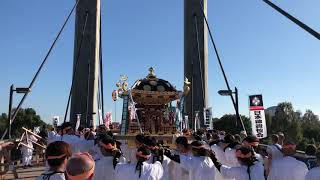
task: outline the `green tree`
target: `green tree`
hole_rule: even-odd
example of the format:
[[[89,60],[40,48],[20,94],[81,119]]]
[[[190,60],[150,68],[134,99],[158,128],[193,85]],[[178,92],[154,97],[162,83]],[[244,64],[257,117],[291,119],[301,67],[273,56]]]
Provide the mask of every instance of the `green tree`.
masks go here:
[[[319,117],[316,115],[310,110],[306,110],[305,114],[303,115],[301,120],[302,122],[301,126],[303,130],[303,136],[308,139],[313,139],[317,142],[320,142],[319,136],[320,128],[320,124]]]
[[[236,134],[240,132],[241,131],[241,127],[240,123],[236,124],[236,121],[237,119],[235,114],[227,114],[223,116],[220,119],[213,122],[214,126],[214,128],[219,130],[223,130],[229,133]],[[251,123],[248,117],[241,115],[241,117],[243,121],[245,127],[248,133],[252,132],[251,131]]]
[[[31,108],[27,108],[25,109],[20,109],[15,119],[12,124],[11,129],[11,134],[12,138],[16,138],[20,137],[23,132],[22,129],[22,127],[33,130],[34,127],[46,125],[46,123],[42,121],[39,115],[37,115],[35,110]],[[8,123],[7,116],[4,112],[0,117],[0,127],[1,135],[4,131],[8,126]]]
[[[1,135],[0,136],[2,135],[6,128],[8,123],[7,120],[7,114],[3,113],[2,113],[0,117],[0,131]]]
[[[272,133],[283,132],[285,133],[287,137],[296,142],[299,142],[302,138],[302,132],[299,112],[295,112],[293,107],[291,103],[289,102],[282,102],[284,103],[279,103],[276,109],[275,115],[272,119],[271,130]]]

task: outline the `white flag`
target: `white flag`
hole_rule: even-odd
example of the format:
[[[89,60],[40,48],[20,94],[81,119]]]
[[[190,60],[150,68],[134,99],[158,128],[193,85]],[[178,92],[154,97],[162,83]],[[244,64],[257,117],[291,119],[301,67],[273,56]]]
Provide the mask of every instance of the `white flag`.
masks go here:
[[[262,95],[251,95],[253,96],[249,96],[250,106],[250,118],[252,126],[252,134],[256,136],[260,139],[263,138],[267,137],[267,129],[265,115],[263,104]]]
[[[77,132],[79,127],[80,127],[81,118],[81,114],[77,114],[77,120],[75,128],[75,132]]]

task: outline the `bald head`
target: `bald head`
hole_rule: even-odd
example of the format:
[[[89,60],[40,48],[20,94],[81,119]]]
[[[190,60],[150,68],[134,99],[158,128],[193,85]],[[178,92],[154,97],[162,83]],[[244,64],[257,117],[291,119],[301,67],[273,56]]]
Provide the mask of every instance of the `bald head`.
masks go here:
[[[77,154],[68,161],[66,169],[68,175],[68,179],[73,180],[83,180],[90,179],[90,177],[92,177],[94,169],[94,161],[90,155],[85,153],[80,153],[82,154]]]

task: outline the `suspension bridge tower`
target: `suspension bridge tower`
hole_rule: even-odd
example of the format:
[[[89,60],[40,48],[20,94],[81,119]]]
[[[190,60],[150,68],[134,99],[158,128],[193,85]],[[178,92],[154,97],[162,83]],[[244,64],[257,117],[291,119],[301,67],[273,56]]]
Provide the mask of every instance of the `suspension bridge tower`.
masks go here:
[[[97,103],[98,81],[100,46],[100,0],[80,0],[76,10],[75,29],[74,59],[73,71],[74,79],[72,90],[70,114],[70,122],[76,122],[77,114],[81,114],[81,125],[87,127],[91,125],[95,126],[95,124],[97,117]]]
[[[87,126],[91,125],[95,125],[97,109],[98,75],[99,66],[100,44],[100,0],[82,0],[78,3],[76,14],[75,37],[74,60],[74,80],[72,92],[70,116],[70,121],[75,123],[77,114],[81,114],[81,125]],[[199,112],[200,124],[204,128],[204,122],[203,111],[207,106],[208,97],[207,93],[208,69],[208,34],[204,19],[207,12],[207,0],[184,0],[184,74],[192,83],[190,94],[187,96],[185,104],[185,112],[189,117],[192,126],[195,116],[195,112]]]
[[[192,128],[194,123],[194,119],[196,115],[197,111],[200,119],[200,126],[204,128],[204,120],[203,113],[204,109],[208,106],[208,63],[208,31],[205,22],[204,17],[207,13],[207,0],[185,0],[184,3],[184,74],[191,82],[191,90],[189,94],[186,98],[185,107],[185,113],[189,118],[189,122]]]

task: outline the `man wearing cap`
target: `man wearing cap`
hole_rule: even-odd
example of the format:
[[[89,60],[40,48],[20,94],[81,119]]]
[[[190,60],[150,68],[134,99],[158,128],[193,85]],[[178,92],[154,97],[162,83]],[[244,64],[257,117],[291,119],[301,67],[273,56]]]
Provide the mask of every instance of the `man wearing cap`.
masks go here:
[[[116,148],[116,144],[114,139],[107,135],[107,136],[101,139],[98,143],[100,147],[101,152],[103,156],[102,158],[96,161],[96,166],[94,174],[94,180],[105,180],[107,176],[109,180],[114,180],[115,178],[115,172],[114,170],[118,162],[121,155],[121,152]]]
[[[320,151],[318,150],[317,154],[316,152],[317,163],[317,167],[315,167],[308,171],[307,175],[306,176],[305,180],[319,180],[320,178]]]
[[[308,170],[307,166],[303,162],[299,161],[293,157],[296,151],[296,144],[290,141],[286,141],[288,142],[285,142],[282,148],[282,152],[284,155],[284,157],[280,159],[273,161],[271,167],[270,172],[268,175],[268,180],[303,180]]]

